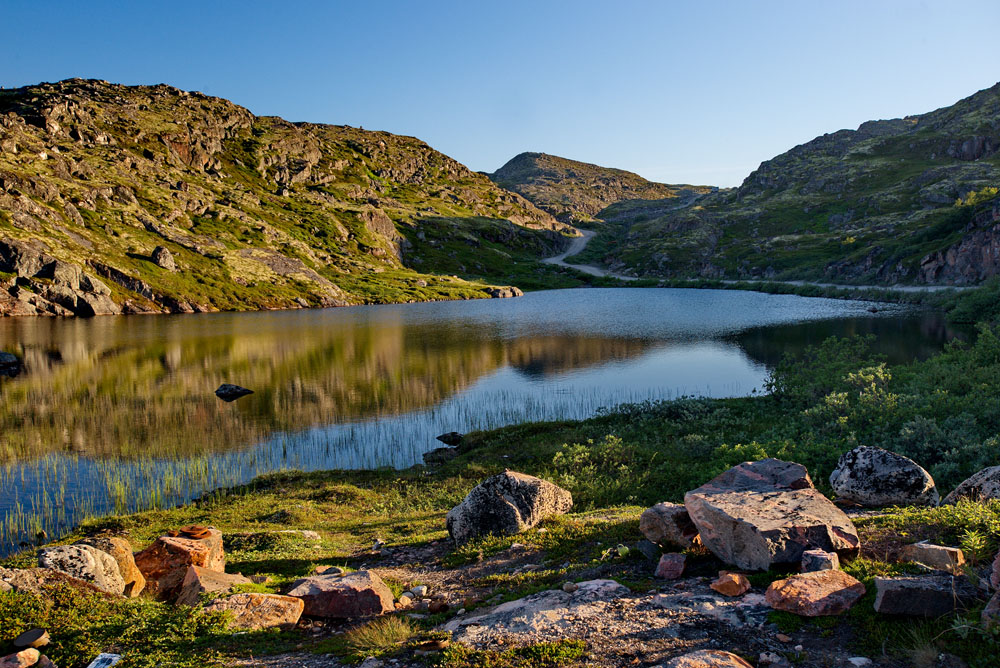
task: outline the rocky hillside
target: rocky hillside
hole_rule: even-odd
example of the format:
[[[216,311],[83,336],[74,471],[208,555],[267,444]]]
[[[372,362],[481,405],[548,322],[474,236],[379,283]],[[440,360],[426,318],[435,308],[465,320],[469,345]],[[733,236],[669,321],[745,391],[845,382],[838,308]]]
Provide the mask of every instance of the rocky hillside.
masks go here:
[[[710,189],[698,186],[673,185],[651,182],[634,173],[618,169],[608,168],[543,153],[526,152],[517,155],[490,176],[495,183],[520,194],[560,220],[566,222],[588,222],[600,217],[600,212],[610,205],[627,200],[656,200],[671,199],[692,192],[706,192]]]
[[[273,117],[259,117],[228,101],[163,85],[130,87],[100,81],[72,80],[0,91],[0,314],[89,314],[289,308],[508,295],[514,291],[427,273],[476,275],[489,280],[490,261],[478,262],[475,255],[538,258],[560,248],[568,228],[515,193],[508,192],[416,139],[348,127],[289,122]],[[440,250],[457,239],[465,242],[456,250]]]
[[[863,123],[857,130],[844,130],[824,135],[761,164],[738,188],[717,192],[682,210],[658,211],[653,208],[605,212],[605,219],[618,221],[620,244],[607,246],[604,261],[623,263],[639,273],[673,277],[704,276],[726,278],[803,278],[850,282],[975,284],[1000,272],[1000,213],[995,189],[1000,183],[1000,83],[945,108],[922,115]]]

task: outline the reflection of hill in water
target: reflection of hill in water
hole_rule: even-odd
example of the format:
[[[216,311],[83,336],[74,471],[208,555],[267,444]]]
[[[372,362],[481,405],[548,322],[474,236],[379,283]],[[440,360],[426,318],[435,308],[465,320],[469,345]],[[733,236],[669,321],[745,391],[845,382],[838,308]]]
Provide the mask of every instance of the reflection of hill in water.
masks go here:
[[[188,455],[242,446],[276,431],[296,431],[312,426],[429,408],[509,362],[525,374],[542,375],[637,355],[647,346],[636,342],[570,336],[499,340],[464,325],[407,325],[393,320],[285,329],[254,326],[254,321],[230,320],[232,327],[198,327],[205,323],[181,318],[156,331],[139,322],[139,331],[109,323],[85,327],[16,327],[0,331],[0,348],[21,350],[27,371],[16,379],[0,383],[0,457],[34,456],[64,449],[90,455]],[[230,405],[219,401],[212,392],[221,382],[236,382],[256,392]]]
[[[512,342],[507,347],[507,360],[510,366],[526,377],[533,378],[541,378],[576,369],[584,368],[611,361],[635,358],[647,351],[651,347],[648,342],[637,340],[553,336],[522,339]]]
[[[826,338],[875,335],[872,350],[884,356],[890,364],[904,363],[917,359],[925,359],[940,351],[943,344],[955,338],[964,338],[970,335],[970,328],[948,324],[943,317],[925,313],[908,318],[892,317],[832,320],[757,328],[735,335],[729,339],[738,345],[756,362],[772,367],[787,354],[799,355],[806,347],[820,345]]]

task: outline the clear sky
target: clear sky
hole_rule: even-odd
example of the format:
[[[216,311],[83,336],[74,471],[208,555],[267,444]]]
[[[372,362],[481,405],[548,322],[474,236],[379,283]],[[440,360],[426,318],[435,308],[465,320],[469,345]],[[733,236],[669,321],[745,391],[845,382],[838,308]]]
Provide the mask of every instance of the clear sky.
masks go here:
[[[202,1],[0,0],[0,85],[7,87],[83,76],[130,84],[162,82],[231,99],[258,114],[376,129],[417,136],[476,170],[492,171],[521,151],[539,151],[631,170],[658,181],[736,185],[762,161],[816,136],[870,120],[924,112],[952,103],[1000,80],[1000,0],[605,1],[573,0],[433,1]]]

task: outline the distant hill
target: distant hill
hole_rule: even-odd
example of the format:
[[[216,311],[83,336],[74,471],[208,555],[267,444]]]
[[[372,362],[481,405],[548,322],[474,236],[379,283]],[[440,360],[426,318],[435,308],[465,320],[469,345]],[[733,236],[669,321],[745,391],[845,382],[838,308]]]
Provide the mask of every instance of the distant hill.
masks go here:
[[[608,168],[543,153],[526,152],[517,155],[490,176],[496,184],[520,194],[561,221],[571,223],[594,221],[607,206],[625,200],[654,200],[674,198],[694,192],[708,192],[707,187],[663,184],[649,181],[634,173],[619,169]]]
[[[668,211],[653,202],[611,206],[601,217],[617,224],[606,231],[599,261],[626,267],[637,274],[674,277],[703,276],[729,278],[819,279],[846,282],[975,284],[1000,273],[1000,201],[995,197],[1000,181],[1000,83],[940,110],[916,116],[863,123],[857,130],[844,130],[824,135],[761,164],[739,187],[704,196],[692,207]]]
[[[259,117],[229,101],[165,86],[124,86],[89,79],[0,90],[0,314],[77,314],[287,308],[476,297],[511,293],[449,276],[453,274],[505,281],[518,259],[528,262],[559,250],[572,230],[515,193],[509,192],[416,139],[360,129]]]

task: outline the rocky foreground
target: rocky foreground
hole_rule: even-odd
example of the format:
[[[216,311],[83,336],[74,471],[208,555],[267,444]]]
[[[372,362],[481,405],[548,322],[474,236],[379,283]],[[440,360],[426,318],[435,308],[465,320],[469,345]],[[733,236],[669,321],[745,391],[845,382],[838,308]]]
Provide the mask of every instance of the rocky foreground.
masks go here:
[[[514,596],[517,587],[498,594],[497,582],[524,581],[544,572],[559,573],[546,559],[559,551],[558,541],[539,549],[554,520],[572,509],[571,493],[537,477],[506,470],[479,483],[446,516],[449,541],[396,545],[377,540],[371,549],[354,555],[351,568],[320,563],[303,577],[230,572],[222,531],[196,524],[169,531],[137,552],[126,538],[109,529],[67,544],[41,547],[35,568],[0,568],[0,591],[45,598],[67,587],[96,596],[126,599],[140,597],[221,616],[236,639],[283,631],[310,653],[235,660],[241,666],[336,666],[348,655],[321,651],[328,639],[353,639],[364,629],[384,629],[390,620],[423,625],[421,632],[352,655],[366,666],[465,665],[471,651],[509,657],[520,648],[557,647],[564,653],[557,663],[515,662],[508,665],[660,666],[678,668],[769,666],[964,666],[958,656],[936,653],[912,664],[894,654],[854,651],[857,641],[848,625],[809,626],[808,620],[867,614],[874,623],[902,618],[944,620],[978,611],[978,623],[986,634],[1000,625],[1000,559],[972,564],[960,548],[925,541],[867,546],[854,520],[879,513],[868,508],[885,505],[933,508],[940,498],[932,477],[911,459],[878,448],[860,447],[843,455],[830,480],[840,506],[818,491],[803,466],[775,459],[741,463],[686,494],[683,504],[659,503],[643,512],[634,533],[604,548],[600,558],[583,567],[566,570],[562,583]],[[0,667],[54,666],[46,654],[59,649],[59,640],[45,628],[7,629],[13,641]],[[975,474],[944,498],[944,504],[962,503],[963,512],[1000,497],[1000,466]],[[307,528],[234,536],[229,545],[288,537],[302,547],[285,559],[306,558],[328,538]],[[62,665],[113,665],[116,647],[101,647],[102,657],[70,657]],[[866,584],[843,569],[858,574],[857,562],[885,573]],[[267,561],[243,561],[244,571],[274,569]]]

